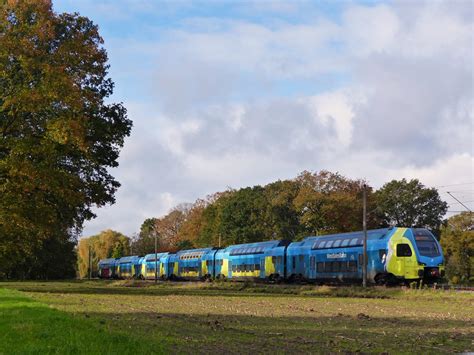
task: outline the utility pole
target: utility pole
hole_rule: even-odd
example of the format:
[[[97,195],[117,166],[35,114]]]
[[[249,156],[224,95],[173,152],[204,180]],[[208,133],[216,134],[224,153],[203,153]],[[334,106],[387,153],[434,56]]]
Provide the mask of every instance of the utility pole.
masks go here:
[[[364,235],[363,248],[363,287],[367,287],[367,222],[366,224],[367,213],[366,208],[367,210],[367,187],[365,183],[363,186],[363,231]]]
[[[89,241],[88,250],[88,254],[89,268],[88,277],[90,281],[91,279],[92,268],[91,251],[91,245]]]
[[[157,283],[158,277],[157,271],[158,273],[157,266],[157,234],[156,229],[154,234],[155,250],[155,283]]]

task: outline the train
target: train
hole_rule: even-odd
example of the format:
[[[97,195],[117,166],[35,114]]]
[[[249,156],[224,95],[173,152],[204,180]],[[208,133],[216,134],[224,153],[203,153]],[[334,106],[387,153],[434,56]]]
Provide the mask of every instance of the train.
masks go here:
[[[277,240],[228,246],[223,248],[213,247],[185,250],[174,253],[160,253],[143,256],[128,256],[116,259],[112,258],[100,260],[98,264],[99,277],[105,279],[125,279],[132,278],[148,280],[158,278],[162,280],[256,280],[270,282],[346,283],[357,283],[363,280],[363,248],[364,232],[353,232],[320,236],[309,236],[300,241]],[[422,281],[426,283],[436,282],[444,276],[445,270],[443,253],[439,242],[429,230],[422,228],[389,227],[367,231],[367,282],[372,284],[387,285]]]

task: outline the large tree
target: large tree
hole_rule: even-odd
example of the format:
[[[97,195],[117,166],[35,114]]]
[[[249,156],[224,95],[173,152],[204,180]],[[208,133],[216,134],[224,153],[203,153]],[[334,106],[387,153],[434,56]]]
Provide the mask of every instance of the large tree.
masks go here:
[[[386,224],[409,227],[423,227],[428,228],[434,231],[438,231],[448,207],[447,203],[441,200],[438,191],[434,188],[428,188],[415,178],[409,181],[403,179],[401,180],[393,180],[387,183],[380,189],[376,193],[377,210],[380,216]]]
[[[118,166],[117,159],[125,137],[129,135],[132,125],[123,106],[108,99],[113,91],[113,83],[108,76],[107,55],[97,28],[88,18],[73,14],[57,14],[53,12],[51,2],[46,0],[0,1],[0,195],[0,269],[6,277],[18,275],[28,278],[32,263],[39,262],[45,258],[37,258],[51,242],[72,248],[84,221],[95,217],[92,208],[114,202],[114,194],[119,184],[106,169]]]
[[[302,226],[302,233],[300,237],[317,234],[324,234],[353,231],[362,229],[362,195],[365,182],[362,180],[354,180],[347,178],[340,174],[323,170],[323,171],[313,173],[306,171],[302,172],[296,179],[296,181],[300,187],[298,195],[294,198],[294,205],[300,216],[300,222]],[[379,225],[380,221],[374,213],[368,214],[368,227],[373,228]],[[373,209],[374,204],[373,199],[372,189],[369,185],[367,188],[368,198],[368,208],[369,212]]]

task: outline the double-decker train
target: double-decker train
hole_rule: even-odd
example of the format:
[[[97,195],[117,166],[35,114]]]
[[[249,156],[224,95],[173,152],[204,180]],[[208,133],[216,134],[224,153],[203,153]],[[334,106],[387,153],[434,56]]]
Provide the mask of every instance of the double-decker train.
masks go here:
[[[123,278],[154,279],[156,269],[156,276],[161,279],[201,280],[212,279],[279,281],[334,282],[361,282],[363,275],[363,231],[347,233],[308,237],[300,241],[292,242],[281,240],[235,245],[222,248],[213,247],[179,251],[175,253],[167,253],[149,254],[143,257],[135,256],[101,260],[98,265],[100,278]],[[392,227],[367,231],[367,282],[378,284],[392,284],[415,281],[433,282],[444,276],[444,259],[440,244],[428,229]]]

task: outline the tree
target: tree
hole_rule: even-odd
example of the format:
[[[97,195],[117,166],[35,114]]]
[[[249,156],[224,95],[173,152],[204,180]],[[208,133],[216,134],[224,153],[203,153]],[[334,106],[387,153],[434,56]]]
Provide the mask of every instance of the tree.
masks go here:
[[[293,202],[300,192],[300,186],[295,180],[286,180],[284,181],[279,181],[269,184],[264,187],[267,202],[266,213],[272,229],[271,235],[276,239],[283,239],[294,240],[302,233],[303,229],[299,219],[299,214]]]
[[[349,179],[337,173],[333,173],[324,170],[322,171],[313,173],[305,171],[298,176],[296,180],[300,187],[299,191],[294,200],[294,205],[299,214],[302,227],[301,237],[312,235],[346,232],[362,229],[362,193],[365,182],[362,180],[355,180]],[[378,226],[379,222],[375,214],[368,214],[368,228],[372,228]],[[371,211],[373,204],[372,189],[369,185],[367,188],[368,196],[368,210]]]
[[[465,212],[451,217],[446,222],[441,229],[441,243],[446,259],[446,277],[453,283],[468,283],[474,275],[474,214],[471,212]]]
[[[446,212],[448,207],[447,203],[442,201],[436,189],[426,187],[416,179],[409,180],[404,179],[400,180],[393,180],[387,183],[380,189],[376,193],[377,208],[380,216],[385,224],[409,227],[422,227],[430,229],[437,232],[442,224],[442,219]]]
[[[134,254],[139,255],[145,255],[151,253],[153,253],[155,249],[154,246],[155,243],[154,238],[155,229],[157,218],[146,218],[140,227],[140,231],[136,237],[133,241],[132,246]]]
[[[269,240],[275,238],[273,231],[271,222],[266,214],[267,202],[264,188],[260,186],[255,186],[252,188],[244,188],[234,192],[222,202],[222,211],[219,219],[218,232],[221,236],[223,245],[258,242],[258,241]]]
[[[73,256],[72,250],[84,221],[95,217],[92,208],[114,203],[114,193],[120,185],[108,172],[107,168],[118,166],[117,159],[125,137],[129,135],[132,125],[123,106],[105,100],[112,94],[114,84],[108,76],[107,55],[97,28],[90,20],[77,14],[55,14],[49,0],[33,0],[17,1],[1,1],[0,8],[0,192],[0,270],[9,278],[21,271],[26,278],[33,275],[26,271],[41,267],[46,261],[41,256],[49,242],[70,249],[65,255]]]
[[[189,204],[181,204],[171,210],[168,214],[163,217],[156,220],[155,223],[155,229],[158,234],[160,241],[160,245],[162,249],[174,249],[180,241],[179,232],[181,227],[186,220],[191,207]]]

